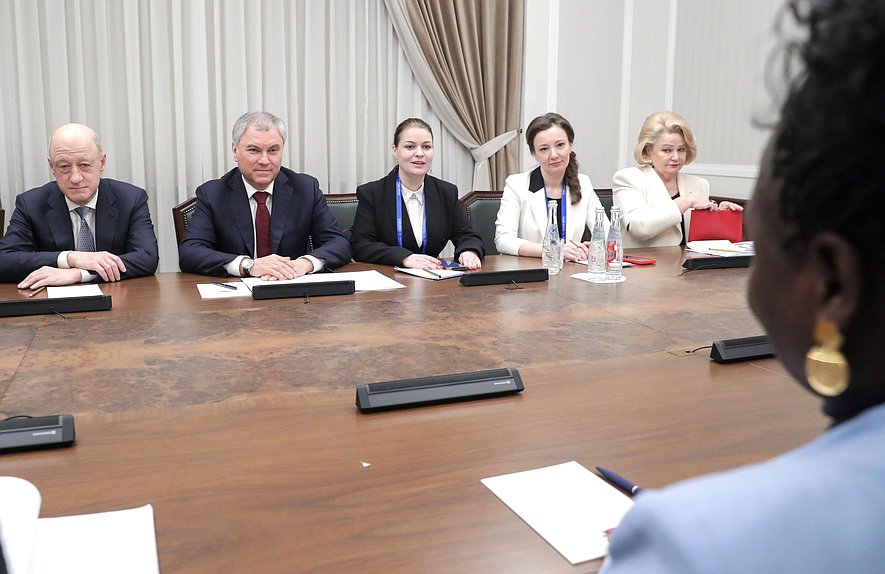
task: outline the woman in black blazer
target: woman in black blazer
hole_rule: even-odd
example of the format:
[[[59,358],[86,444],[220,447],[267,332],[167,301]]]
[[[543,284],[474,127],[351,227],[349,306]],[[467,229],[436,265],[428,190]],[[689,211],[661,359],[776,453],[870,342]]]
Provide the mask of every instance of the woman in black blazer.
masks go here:
[[[450,239],[455,246],[455,257],[462,265],[471,269],[480,268],[484,251],[481,238],[475,233],[460,203],[456,186],[429,175],[434,154],[432,130],[425,121],[415,118],[409,118],[400,123],[395,130],[392,152],[398,165],[384,178],[357,187],[358,206],[351,232],[351,245],[355,261],[423,269],[438,269],[442,267],[438,256]]]

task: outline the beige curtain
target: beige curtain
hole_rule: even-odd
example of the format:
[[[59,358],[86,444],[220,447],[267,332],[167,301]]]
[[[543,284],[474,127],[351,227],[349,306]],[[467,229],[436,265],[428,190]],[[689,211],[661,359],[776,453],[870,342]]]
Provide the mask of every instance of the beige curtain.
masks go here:
[[[476,163],[473,189],[502,189],[506,176],[518,170],[518,142],[523,66],[524,0],[385,0],[388,10],[401,44],[418,82],[442,122],[471,152]]]

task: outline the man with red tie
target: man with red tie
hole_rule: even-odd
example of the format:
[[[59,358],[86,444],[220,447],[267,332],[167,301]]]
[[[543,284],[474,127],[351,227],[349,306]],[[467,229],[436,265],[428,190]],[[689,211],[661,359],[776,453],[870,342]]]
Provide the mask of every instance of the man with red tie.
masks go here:
[[[179,246],[179,264],[182,271],[217,276],[253,276],[268,280],[289,279],[309,273],[336,268],[350,261],[351,255],[349,243],[327,205],[317,180],[311,176],[294,172],[281,166],[287,131],[284,122],[268,112],[253,112],[242,115],[233,126],[232,151],[237,166],[219,179],[208,181],[196,189],[196,208],[187,226],[184,238]]]

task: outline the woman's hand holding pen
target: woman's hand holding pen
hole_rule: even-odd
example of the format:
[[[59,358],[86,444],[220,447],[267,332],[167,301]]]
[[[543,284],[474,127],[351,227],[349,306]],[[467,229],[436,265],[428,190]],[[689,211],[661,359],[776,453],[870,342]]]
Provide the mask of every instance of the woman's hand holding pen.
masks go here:
[[[564,252],[564,259],[574,261],[587,260],[589,255],[589,243],[579,243],[569,240],[564,246],[563,250]]]

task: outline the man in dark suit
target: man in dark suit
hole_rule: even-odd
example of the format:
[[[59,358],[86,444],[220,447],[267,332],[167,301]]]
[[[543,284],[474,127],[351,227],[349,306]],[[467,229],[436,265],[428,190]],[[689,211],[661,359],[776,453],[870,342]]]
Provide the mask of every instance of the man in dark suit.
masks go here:
[[[0,282],[17,282],[20,289],[71,284],[96,280],[111,281],[153,274],[158,266],[158,248],[144,190],[124,182],[100,178],[106,163],[106,156],[94,131],[85,125],[67,124],[57,129],[50,140],[49,166],[56,180],[16,196],[16,205],[6,233],[0,241]]]
[[[253,112],[241,116],[235,124],[232,135],[232,151],[237,166],[219,179],[208,181],[196,189],[196,208],[187,226],[184,238],[179,246],[179,264],[182,271],[217,276],[251,276],[269,280],[288,279],[326,269],[333,269],[350,261],[351,254],[348,241],[327,205],[316,178],[281,167],[286,128],[282,120],[266,112]]]

